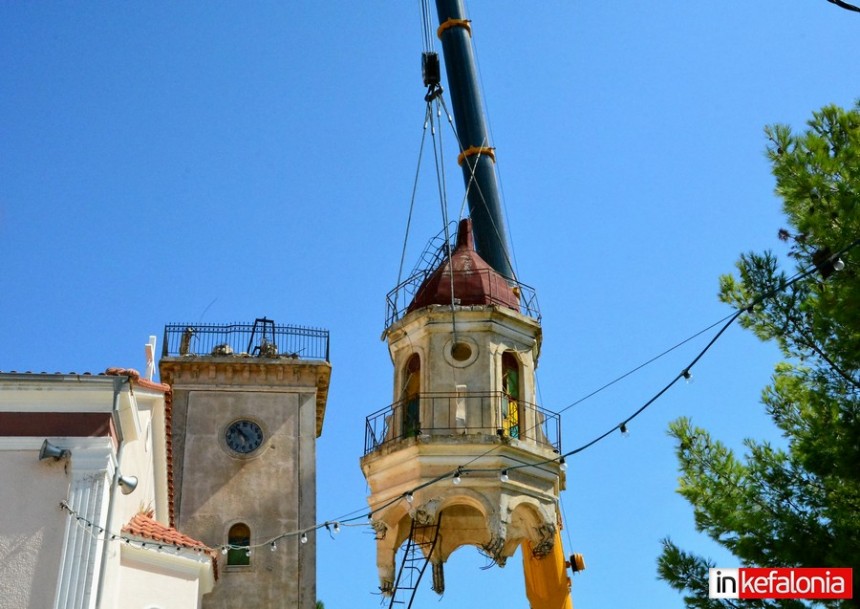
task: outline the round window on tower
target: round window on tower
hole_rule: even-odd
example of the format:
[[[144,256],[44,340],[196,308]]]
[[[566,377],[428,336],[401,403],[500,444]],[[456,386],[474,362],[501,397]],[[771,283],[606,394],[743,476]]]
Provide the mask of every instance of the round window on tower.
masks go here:
[[[472,348],[467,342],[459,341],[454,343],[451,349],[451,356],[456,360],[460,362],[468,360],[472,354]]]
[[[478,353],[478,347],[473,339],[466,337],[459,336],[447,342],[443,348],[443,354],[447,362],[453,366],[462,368],[471,365],[477,359]]]

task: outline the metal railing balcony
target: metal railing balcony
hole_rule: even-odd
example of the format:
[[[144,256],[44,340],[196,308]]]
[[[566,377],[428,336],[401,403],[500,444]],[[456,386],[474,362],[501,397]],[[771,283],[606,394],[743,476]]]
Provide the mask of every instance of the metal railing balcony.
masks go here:
[[[367,455],[385,446],[408,438],[420,436],[441,437],[449,436],[480,435],[514,438],[526,444],[531,444],[561,452],[561,434],[560,415],[531,403],[513,399],[502,392],[456,392],[452,393],[424,393],[392,404],[366,417],[365,445],[364,454]]]
[[[311,359],[329,361],[329,330],[291,325],[278,325],[266,318],[259,318],[254,323],[208,324],[176,323],[165,325],[162,356],[239,356],[271,358]]]

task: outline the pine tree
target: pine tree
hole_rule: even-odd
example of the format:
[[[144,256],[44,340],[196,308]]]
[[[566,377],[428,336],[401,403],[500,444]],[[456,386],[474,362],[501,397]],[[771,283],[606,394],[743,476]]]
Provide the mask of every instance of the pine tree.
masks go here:
[[[860,246],[860,103],[850,110],[829,106],[814,114],[805,131],[797,134],[784,124],[765,128],[769,143],[767,151],[776,181],[776,193],[782,198],[788,226],[777,233],[788,245],[787,264],[793,268],[790,276],[772,252],[742,254],[737,264],[738,274],[720,278],[720,299],[743,312],[737,321],[764,341],[776,341],[784,357],[761,396],[764,407],[785,439],[785,448],[747,438],[744,455],[738,455],[686,418],[671,423],[670,433],[678,442],[677,453],[681,473],[679,491],[693,506],[696,527],[735,555],[742,566],[783,567],[854,567],[854,600],[830,602],[836,608],[860,607]],[[708,599],[708,567],[715,566],[700,556],[683,550],[666,538],[658,562],[659,576],[684,594],[687,607],[701,609],[742,605]],[[743,607],[806,607],[797,601],[745,601]]]

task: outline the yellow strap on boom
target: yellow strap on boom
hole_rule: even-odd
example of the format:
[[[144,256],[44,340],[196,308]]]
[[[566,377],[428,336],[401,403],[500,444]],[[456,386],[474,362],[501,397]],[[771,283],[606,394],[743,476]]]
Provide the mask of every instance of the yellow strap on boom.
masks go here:
[[[471,38],[471,20],[463,19],[456,19],[450,18],[440,25],[437,30],[437,36],[441,39],[443,32],[452,27],[464,27]]]
[[[461,167],[466,157],[478,155],[487,155],[495,164],[495,148],[489,147],[470,146],[469,148],[461,152],[458,156],[458,163]]]

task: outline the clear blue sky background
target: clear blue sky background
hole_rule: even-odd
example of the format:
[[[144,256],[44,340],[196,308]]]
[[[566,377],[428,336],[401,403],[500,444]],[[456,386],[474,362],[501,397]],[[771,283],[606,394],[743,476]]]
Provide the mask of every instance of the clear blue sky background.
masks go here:
[[[101,371],[113,365],[143,367],[143,343],[169,322],[234,322],[260,318],[331,329],[334,372],[323,436],[318,443],[319,520],[331,520],[365,507],[366,488],[359,466],[366,415],[392,402],[391,366],[382,334],[385,293],[395,285],[425,110],[419,65],[421,38],[419,2],[6,2],[0,12],[0,371]],[[470,11],[519,275],[539,291],[545,343],[538,370],[542,405],[557,411],[731,312],[716,300],[717,276],[730,271],[740,251],[773,247],[783,222],[766,161],[762,126],[779,121],[801,128],[812,111],[828,103],[851,105],[857,96],[860,17],[820,0],[733,2],[555,1],[529,2],[473,0]],[[691,510],[675,492],[677,469],[667,424],[685,414],[737,447],[744,436],[773,437],[757,399],[779,354],[734,327],[694,369],[694,383],[676,386],[633,422],[629,439],[615,434],[572,460],[563,498],[566,552],[583,552],[589,569],[574,579],[574,603],[579,607],[682,607],[680,596],[656,579],[655,564],[662,536],[737,566],[694,531]],[[579,446],[623,420],[679,372],[711,336],[707,334],[563,414],[564,450]],[[368,531],[352,527],[334,539],[319,535],[318,593],[328,609],[378,606],[374,543]],[[421,606],[526,607],[519,559],[489,571],[475,549],[463,548],[447,564],[447,595],[437,604],[428,588]],[[442,228],[430,165],[422,175],[407,262],[409,269],[427,239]],[[458,216],[463,190],[458,169],[448,162],[450,215]]]

